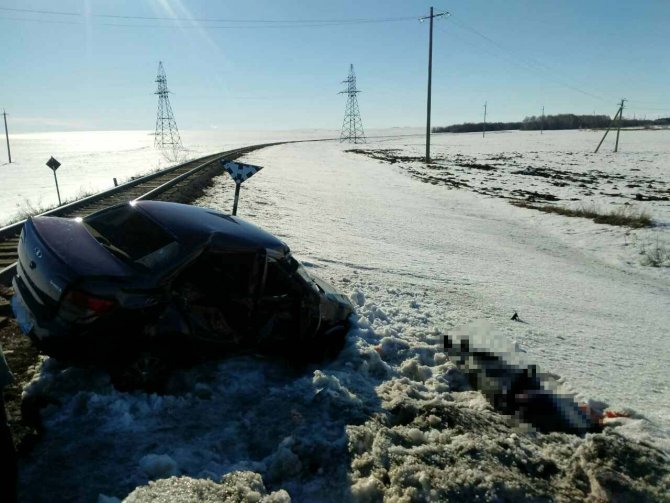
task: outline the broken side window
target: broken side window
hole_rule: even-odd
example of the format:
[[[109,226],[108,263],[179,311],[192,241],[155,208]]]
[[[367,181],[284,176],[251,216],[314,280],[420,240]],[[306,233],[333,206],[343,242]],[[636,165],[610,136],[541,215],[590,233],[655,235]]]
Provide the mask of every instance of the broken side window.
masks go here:
[[[279,261],[274,259],[270,259],[267,264],[265,285],[263,291],[263,297],[273,297],[285,295],[294,295],[299,292],[299,288],[292,276],[290,264],[284,260]]]
[[[174,283],[173,291],[180,299],[184,313],[190,321],[193,329],[200,334],[236,341],[249,327],[251,316],[254,306],[254,298],[258,285],[258,262],[256,253],[220,253],[206,252],[195,260],[190,266],[184,269]]]

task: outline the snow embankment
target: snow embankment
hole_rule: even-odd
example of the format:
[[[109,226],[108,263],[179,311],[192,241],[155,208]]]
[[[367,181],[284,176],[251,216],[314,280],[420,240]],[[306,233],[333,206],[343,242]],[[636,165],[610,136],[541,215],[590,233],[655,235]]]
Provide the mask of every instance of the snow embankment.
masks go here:
[[[44,412],[44,437],[20,468],[24,500],[43,500],[56,493],[72,501],[156,501],[400,501],[514,501],[607,499],[616,494],[661,502],[670,492],[670,470],[665,453],[621,435],[616,425],[584,438],[563,434],[541,434],[494,411],[479,392],[470,390],[461,372],[445,357],[438,334],[423,321],[425,314],[416,300],[397,302],[393,313],[388,313],[371,297],[356,289],[351,296],[359,307],[345,348],[334,362],[299,370],[282,362],[252,356],[226,359],[174,374],[169,387],[171,394],[163,396],[116,392],[105,373],[64,367],[49,359],[26,393],[48,395],[52,403]],[[639,418],[619,420],[619,424],[646,421]]]

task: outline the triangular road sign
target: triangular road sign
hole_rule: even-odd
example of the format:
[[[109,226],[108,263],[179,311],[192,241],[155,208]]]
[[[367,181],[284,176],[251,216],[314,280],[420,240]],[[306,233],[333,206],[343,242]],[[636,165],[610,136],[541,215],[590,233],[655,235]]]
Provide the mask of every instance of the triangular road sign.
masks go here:
[[[225,171],[227,171],[234,180],[236,184],[241,184],[263,168],[262,167],[229,161],[220,160],[221,163]]]

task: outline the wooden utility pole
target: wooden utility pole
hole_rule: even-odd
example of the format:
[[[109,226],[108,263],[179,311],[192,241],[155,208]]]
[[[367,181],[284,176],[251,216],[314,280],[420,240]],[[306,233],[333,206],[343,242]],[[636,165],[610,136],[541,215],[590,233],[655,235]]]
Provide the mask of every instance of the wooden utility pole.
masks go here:
[[[615,146],[614,153],[618,152],[618,147],[620,130],[623,117],[623,114],[624,104],[626,100],[622,99],[620,104],[619,113],[619,120],[617,126],[617,132]]]
[[[617,122],[618,127],[617,132],[617,138],[614,152],[618,152],[618,144],[619,132],[621,124],[621,119],[624,105],[625,99],[622,99],[619,108],[612,121],[608,127],[602,138],[594,152],[597,153],[605,138],[611,129],[614,122]]]
[[[7,115],[5,110],[3,108],[3,113],[4,123],[6,135],[7,150],[9,161],[10,164],[12,162],[11,157],[10,145],[8,136],[8,132],[6,116]]]
[[[484,112],[483,131],[483,137],[485,137],[486,127],[487,106],[487,102],[485,102],[484,107]]]
[[[447,12],[436,14],[433,13],[433,6],[430,9],[430,15],[426,17],[420,18],[420,22],[426,19],[430,19],[429,42],[429,51],[428,74],[427,105],[427,116],[426,139],[426,151],[425,162],[430,163],[430,145],[431,123],[431,97],[432,75],[432,52],[433,30],[433,18],[449,14]]]
[[[542,106],[541,124],[541,134],[543,134],[544,122],[544,106]]]

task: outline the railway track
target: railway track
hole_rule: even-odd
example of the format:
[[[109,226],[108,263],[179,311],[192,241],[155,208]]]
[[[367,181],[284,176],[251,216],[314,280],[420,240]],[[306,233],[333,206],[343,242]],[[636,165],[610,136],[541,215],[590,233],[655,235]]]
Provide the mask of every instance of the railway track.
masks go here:
[[[42,216],[83,217],[102,209],[122,202],[143,199],[176,200],[185,199],[178,195],[195,180],[211,177],[224,171],[220,167],[219,160],[231,160],[252,151],[284,142],[254,145],[214,154],[190,161],[135,179],[111,189],[59,207],[41,214]],[[18,260],[17,247],[24,220],[0,229],[0,285],[10,285],[15,272],[16,262]]]

